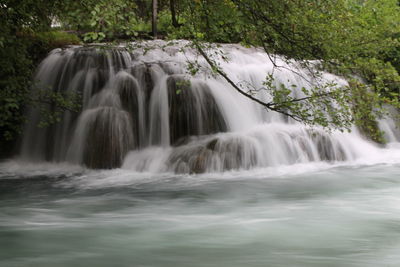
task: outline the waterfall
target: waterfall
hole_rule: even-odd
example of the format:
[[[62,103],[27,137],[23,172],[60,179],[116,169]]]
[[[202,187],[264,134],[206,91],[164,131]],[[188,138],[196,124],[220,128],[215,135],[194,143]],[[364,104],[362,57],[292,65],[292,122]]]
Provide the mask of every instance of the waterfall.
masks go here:
[[[37,127],[43,116],[38,108],[33,107],[28,110],[28,118],[21,147],[21,158],[28,160],[61,162],[65,161],[84,165],[91,168],[126,168],[138,171],[171,171],[181,173],[198,173],[274,166],[323,161],[352,161],[367,154],[376,153],[380,149],[360,135],[356,129],[351,133],[332,132],[328,133],[318,128],[311,129],[278,113],[269,111],[240,95],[224,80],[204,70],[194,75],[188,74],[188,60],[198,60],[200,66],[206,66],[204,59],[198,58],[195,52],[185,46],[188,42],[182,41],[172,45],[162,41],[151,41],[133,48],[124,46],[109,48],[99,46],[85,47],[78,46],[53,50],[38,68],[35,78],[36,86],[63,93],[75,93],[81,95],[81,112],[63,111],[60,122],[47,128]],[[284,68],[276,68],[268,55],[262,51],[254,48],[244,48],[238,45],[221,45],[221,49],[229,59],[217,61],[235,83],[245,83],[248,88],[261,88],[268,74],[273,73],[276,83],[296,84],[297,88],[310,87],[308,80],[313,80],[308,71],[277,57],[277,64]],[[387,119],[379,123],[390,142],[397,142],[399,135],[396,130],[394,121]],[[346,85],[346,81],[329,73],[322,73],[322,79],[326,82],[334,82],[340,85]],[[267,101],[270,95],[260,92],[255,96]],[[301,89],[294,89],[293,96],[302,96]],[[51,112],[56,108],[49,104],[46,108]]]

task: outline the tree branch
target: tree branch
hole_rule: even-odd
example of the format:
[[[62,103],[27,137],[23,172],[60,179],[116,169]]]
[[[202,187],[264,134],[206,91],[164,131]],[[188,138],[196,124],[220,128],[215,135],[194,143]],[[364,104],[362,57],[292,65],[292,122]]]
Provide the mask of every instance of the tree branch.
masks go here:
[[[259,104],[268,109],[282,114],[287,116],[299,122],[312,122],[309,120],[301,117],[294,114],[289,113],[281,109],[276,107],[279,104],[275,103],[271,103],[273,102],[267,103],[262,101],[248,93],[245,92],[238,87],[235,82],[232,81],[229,77],[229,76],[213,63],[201,46],[197,41],[193,41],[193,42],[201,56],[203,57],[213,70],[214,70],[220,75],[238,92],[244,96]]]

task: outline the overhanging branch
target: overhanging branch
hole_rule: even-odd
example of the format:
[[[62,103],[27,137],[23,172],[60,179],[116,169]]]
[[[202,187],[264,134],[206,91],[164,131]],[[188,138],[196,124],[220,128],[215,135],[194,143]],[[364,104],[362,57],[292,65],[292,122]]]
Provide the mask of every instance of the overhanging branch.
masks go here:
[[[276,103],[271,102],[267,103],[263,101],[262,101],[248,93],[239,88],[236,83],[231,80],[228,75],[213,63],[213,62],[202,48],[200,44],[196,41],[193,41],[194,44],[197,50],[202,57],[203,57],[213,70],[214,70],[220,75],[238,92],[242,95],[261,105],[267,109],[273,111],[280,113],[289,117],[299,122],[311,122],[311,120],[298,116],[299,115],[289,113],[284,110],[277,107],[279,105]],[[307,99],[302,99],[305,100]],[[302,100],[297,100],[300,101]]]

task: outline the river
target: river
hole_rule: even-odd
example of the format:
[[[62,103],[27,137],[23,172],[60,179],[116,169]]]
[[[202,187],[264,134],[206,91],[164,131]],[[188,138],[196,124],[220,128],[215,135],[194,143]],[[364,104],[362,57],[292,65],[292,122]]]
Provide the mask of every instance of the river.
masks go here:
[[[400,153],[387,150],[385,162],[360,162],[335,164],[313,163],[221,173],[210,173],[198,175],[163,173],[141,173],[120,169],[105,171],[95,171],[76,166],[63,164],[31,164],[14,161],[3,162],[0,169],[0,266],[217,266],[400,266],[400,165],[397,161]]]

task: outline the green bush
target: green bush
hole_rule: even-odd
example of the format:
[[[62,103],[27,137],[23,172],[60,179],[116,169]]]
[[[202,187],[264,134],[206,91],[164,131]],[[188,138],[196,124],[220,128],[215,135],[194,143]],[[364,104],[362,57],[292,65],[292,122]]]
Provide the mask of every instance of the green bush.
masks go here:
[[[14,36],[2,39],[0,46],[0,63],[2,67],[0,71],[0,146],[6,150],[0,153],[0,157],[5,156],[6,152],[10,152],[15,143],[22,131],[22,128],[25,121],[24,110],[25,106],[30,104],[31,100],[30,95],[31,80],[34,70],[39,62],[54,48],[70,45],[80,44],[80,40],[76,35],[58,31],[48,31],[50,32],[28,33],[18,33]]]
[[[63,47],[67,45],[76,45],[81,43],[81,42],[78,36],[74,34],[63,31],[51,31],[47,32],[40,32],[35,35],[36,39],[44,44],[50,49],[58,48],[59,47]]]
[[[82,44],[78,36],[74,34],[62,31],[46,31],[48,32],[26,33],[22,33],[21,36],[25,41],[28,45],[27,50],[30,57],[35,65],[39,63],[50,51],[56,48],[61,48],[65,47],[69,45],[75,45]]]

